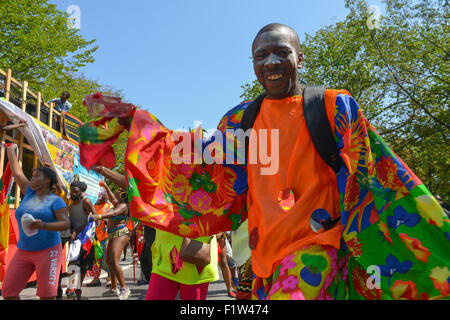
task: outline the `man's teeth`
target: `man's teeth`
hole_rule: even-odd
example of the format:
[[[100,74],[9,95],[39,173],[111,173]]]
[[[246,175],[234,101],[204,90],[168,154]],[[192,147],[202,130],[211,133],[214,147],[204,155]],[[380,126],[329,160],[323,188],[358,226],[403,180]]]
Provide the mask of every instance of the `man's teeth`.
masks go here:
[[[278,75],[269,75],[267,78],[270,80],[277,80],[283,77],[281,74],[276,74]]]

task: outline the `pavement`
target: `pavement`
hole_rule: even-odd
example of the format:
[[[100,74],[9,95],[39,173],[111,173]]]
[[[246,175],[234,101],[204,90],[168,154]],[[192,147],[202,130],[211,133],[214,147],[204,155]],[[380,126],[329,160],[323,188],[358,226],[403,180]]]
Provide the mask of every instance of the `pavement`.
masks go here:
[[[138,285],[137,283],[141,278],[140,266],[137,258],[133,267],[133,260],[129,253],[128,253],[125,261],[120,261],[120,264],[124,272],[125,280],[127,285],[131,291],[128,300],[144,300],[147,291],[148,285]],[[97,287],[85,287],[89,283],[94,279],[90,277],[86,277],[83,283],[82,290],[82,300],[118,300],[118,298],[104,297],[102,295],[108,288],[106,285],[107,272],[102,271],[100,279],[102,285]],[[208,290],[207,300],[236,300],[227,296],[226,286],[223,280],[220,268],[218,268],[220,280],[210,283]],[[40,300],[36,295],[36,285],[23,290],[20,295],[20,300]],[[67,279],[65,276],[62,280],[62,286],[64,292],[67,287]],[[63,294],[63,300],[67,300],[65,294]],[[1,296],[0,300],[4,300]]]

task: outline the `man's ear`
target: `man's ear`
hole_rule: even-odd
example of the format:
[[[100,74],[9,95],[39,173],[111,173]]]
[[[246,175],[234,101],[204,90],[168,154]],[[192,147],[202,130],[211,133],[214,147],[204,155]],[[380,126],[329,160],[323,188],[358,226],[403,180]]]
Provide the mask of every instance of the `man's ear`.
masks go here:
[[[297,68],[300,69],[303,67],[303,54],[301,51],[298,55],[297,60]]]

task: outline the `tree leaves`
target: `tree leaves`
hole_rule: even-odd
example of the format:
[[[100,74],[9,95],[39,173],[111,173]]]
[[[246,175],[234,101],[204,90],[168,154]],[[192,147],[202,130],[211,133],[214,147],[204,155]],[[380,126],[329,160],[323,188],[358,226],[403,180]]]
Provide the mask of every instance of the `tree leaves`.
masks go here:
[[[19,80],[28,82],[30,90],[37,92],[42,92],[44,102],[60,96],[62,91],[68,90],[71,95],[69,100],[73,106],[69,112],[84,122],[92,121],[82,103],[85,96],[99,91],[106,95],[118,96],[124,99],[123,92],[88,78],[78,73],[82,67],[94,62],[93,55],[98,48],[95,44],[95,40],[86,40],[80,35],[78,30],[69,29],[67,25],[67,13],[57,10],[55,4],[49,4],[47,0],[9,0],[0,2],[0,69],[11,69],[14,77]],[[126,132],[121,135],[113,146],[117,155],[115,171],[123,172],[123,161],[127,140]]]
[[[450,68],[449,31],[449,6],[446,0],[418,0],[413,2],[405,0],[385,0],[386,12],[381,18],[379,27],[369,30],[367,23],[369,17],[367,1],[358,0],[346,0],[346,6],[350,11],[345,20],[325,27],[312,34],[305,34],[302,49],[304,56],[304,69],[299,72],[301,81],[309,85],[323,85],[330,88],[346,88],[358,102],[363,110],[364,114],[395,151],[412,169],[432,192],[450,201],[450,183],[448,176],[450,165],[450,114],[449,105],[450,83],[449,72]],[[244,91],[241,97],[247,99],[255,99],[262,89],[256,80],[243,86]]]

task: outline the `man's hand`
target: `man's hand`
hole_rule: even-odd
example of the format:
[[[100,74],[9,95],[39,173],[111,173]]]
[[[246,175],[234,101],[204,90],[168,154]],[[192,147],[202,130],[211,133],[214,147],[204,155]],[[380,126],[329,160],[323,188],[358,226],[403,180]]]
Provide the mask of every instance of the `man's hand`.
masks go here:
[[[14,143],[5,143],[1,145],[2,148],[6,148],[4,149],[8,151],[13,151],[13,152],[18,149],[18,145]]]
[[[104,166],[101,166],[96,164],[92,166],[91,169],[100,174],[103,175],[104,171]]]
[[[43,165],[44,167],[48,167],[51,168],[52,166],[52,164],[50,162],[44,161]]]

